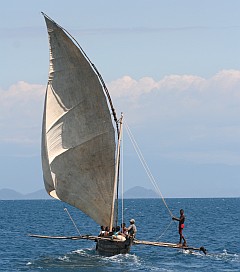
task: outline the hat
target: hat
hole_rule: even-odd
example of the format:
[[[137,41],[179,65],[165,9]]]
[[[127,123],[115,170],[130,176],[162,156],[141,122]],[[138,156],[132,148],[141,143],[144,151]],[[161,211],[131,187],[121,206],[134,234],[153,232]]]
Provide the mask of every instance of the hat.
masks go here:
[[[136,220],[132,219],[131,218],[130,223],[134,223],[133,224],[136,222],[134,221]]]

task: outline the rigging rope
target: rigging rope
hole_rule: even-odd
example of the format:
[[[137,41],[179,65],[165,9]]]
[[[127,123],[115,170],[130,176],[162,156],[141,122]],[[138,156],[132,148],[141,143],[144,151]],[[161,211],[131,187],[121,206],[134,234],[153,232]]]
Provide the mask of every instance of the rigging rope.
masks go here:
[[[80,232],[75,223],[69,212],[68,212],[67,208],[64,208],[64,211],[66,211],[72,222],[80,236],[81,236]]]
[[[155,189],[161,197],[163,202],[169,213],[172,218],[173,216],[173,215],[166,202],[155,180],[146,162],[138,145],[129,127],[125,120],[125,126],[130,139],[137,154],[140,160],[140,161],[144,168],[151,182]]]
[[[171,219],[170,223],[163,232],[158,238],[158,240],[162,237],[169,228],[173,222]]]

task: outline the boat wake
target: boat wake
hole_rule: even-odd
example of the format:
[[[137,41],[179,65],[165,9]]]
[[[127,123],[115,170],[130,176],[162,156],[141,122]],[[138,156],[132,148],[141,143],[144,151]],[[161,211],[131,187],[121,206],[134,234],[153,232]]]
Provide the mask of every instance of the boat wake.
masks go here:
[[[90,248],[86,248],[88,249],[77,250],[65,254],[60,256],[46,256],[37,260],[31,261],[27,263],[27,266],[32,269],[36,268],[41,269],[53,269],[59,269],[56,271],[61,271],[65,269],[76,268],[80,268],[93,267],[97,264],[94,261],[95,257],[95,249]]]
[[[182,250],[180,251],[184,254],[186,254],[189,255],[187,254],[198,256],[205,256],[203,253],[195,251],[189,250]]]
[[[205,257],[210,258],[213,260],[225,261],[234,262],[240,263],[240,254],[234,253],[230,253],[225,249],[224,248],[223,252],[219,253],[207,253],[207,255],[204,255],[204,254],[200,252],[196,252],[189,250],[182,250],[183,254],[190,254],[192,255]]]
[[[208,254],[209,257],[213,259],[222,261],[235,262],[240,263],[240,254],[235,253],[231,253],[229,252],[225,249],[224,248],[223,252],[219,253],[213,253]]]
[[[47,256],[38,260],[30,261],[26,264],[29,269],[40,269],[52,271],[65,271],[68,269],[75,270],[79,271],[79,269],[88,269],[88,271],[110,271],[111,269],[115,269],[117,264],[121,264],[121,266],[130,268],[129,265],[135,268],[140,267],[141,263],[139,258],[135,255],[131,254],[123,254],[115,255],[110,257],[104,256],[97,254],[95,248],[87,248],[83,249],[79,249],[65,254],[61,256]]]

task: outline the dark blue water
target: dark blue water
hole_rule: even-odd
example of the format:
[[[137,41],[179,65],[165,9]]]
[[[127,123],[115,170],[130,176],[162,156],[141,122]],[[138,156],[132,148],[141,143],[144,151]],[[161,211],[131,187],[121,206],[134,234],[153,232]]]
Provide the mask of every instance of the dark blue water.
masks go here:
[[[210,253],[206,256],[198,252],[193,253],[180,250],[140,245],[133,246],[130,254],[110,257],[99,256],[95,251],[95,243],[90,241],[52,240],[27,237],[28,233],[47,235],[79,235],[63,208],[67,207],[80,230],[81,234],[87,234],[98,235],[99,227],[93,221],[76,209],[58,201],[49,200],[23,201],[0,201],[1,208],[0,213],[1,240],[0,247],[0,271],[121,271],[240,271],[240,198],[224,199],[167,199],[167,204],[177,217],[181,208],[185,209],[186,221],[184,233],[189,245],[198,247],[204,245]],[[141,240],[178,242],[177,224],[171,222],[170,215],[160,199],[156,199],[125,200],[125,219],[126,223],[131,217],[135,218],[138,231],[137,238]]]

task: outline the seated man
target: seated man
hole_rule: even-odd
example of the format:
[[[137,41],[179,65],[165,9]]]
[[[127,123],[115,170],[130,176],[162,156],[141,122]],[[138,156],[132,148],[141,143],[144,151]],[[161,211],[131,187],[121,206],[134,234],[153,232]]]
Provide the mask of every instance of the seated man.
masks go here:
[[[112,237],[112,239],[116,239],[119,240],[124,241],[127,239],[125,237],[121,235],[120,231],[120,227],[118,226],[117,225],[116,230],[113,234]]]

